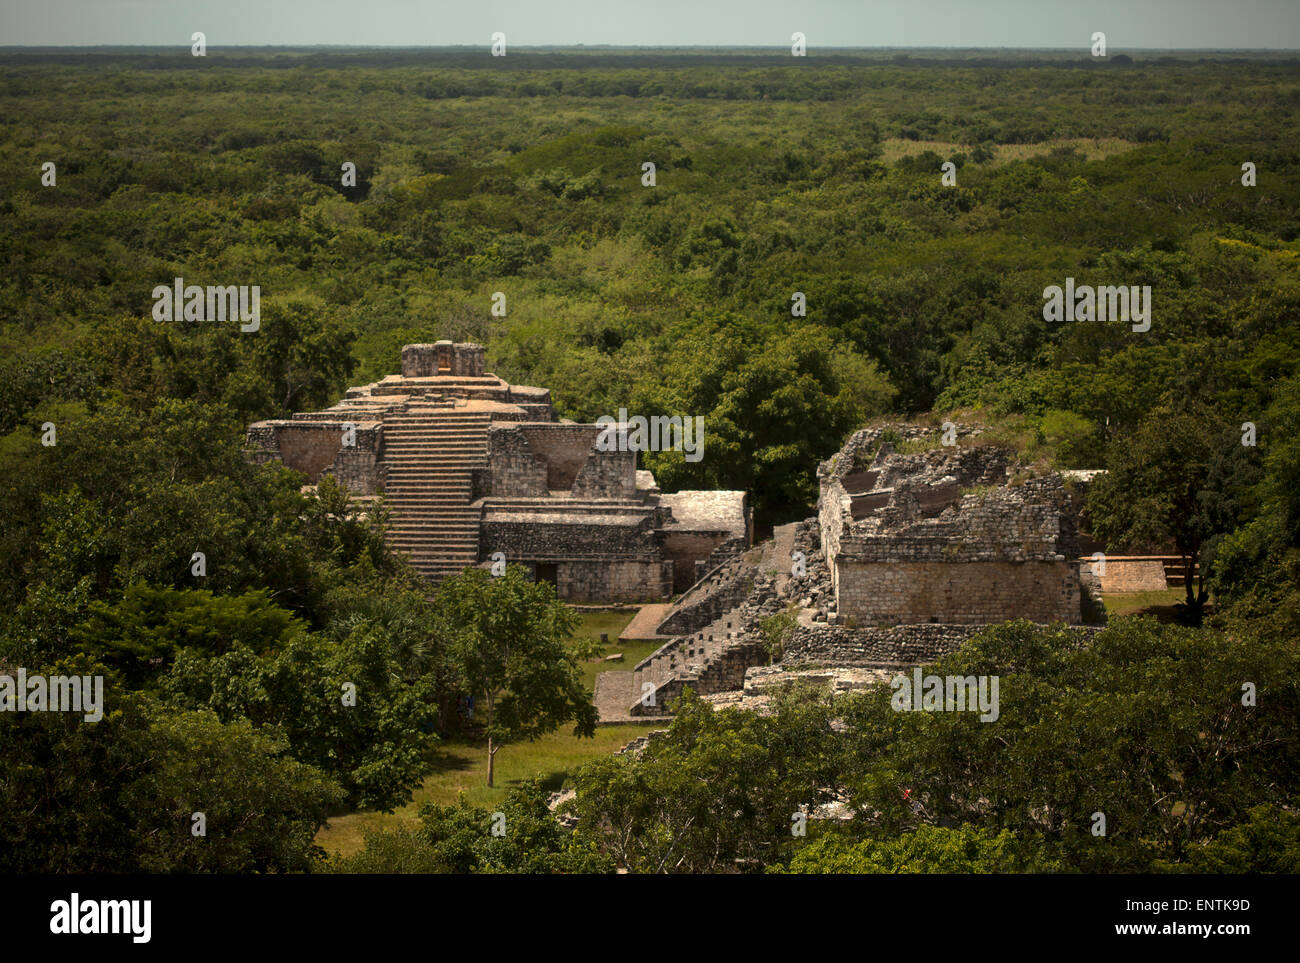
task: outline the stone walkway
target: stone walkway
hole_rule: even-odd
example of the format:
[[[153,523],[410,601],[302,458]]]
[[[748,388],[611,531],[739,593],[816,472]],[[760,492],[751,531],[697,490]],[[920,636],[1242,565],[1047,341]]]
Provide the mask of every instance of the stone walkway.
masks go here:
[[[782,593],[791,575],[792,560],[790,554],[794,551],[797,522],[774,527],[772,538],[762,544],[763,555],[759,565],[760,569],[771,572],[775,575],[777,592]]]
[[[618,637],[620,642],[666,640],[671,637],[656,634],[657,627],[673,606],[669,603],[655,603],[642,606],[636,615]]]
[[[640,695],[636,688],[636,673],[632,671],[607,671],[597,675],[594,689],[593,702],[598,711],[599,724],[615,724],[641,722],[661,722],[666,717],[662,716],[649,718],[632,716],[628,711]]]

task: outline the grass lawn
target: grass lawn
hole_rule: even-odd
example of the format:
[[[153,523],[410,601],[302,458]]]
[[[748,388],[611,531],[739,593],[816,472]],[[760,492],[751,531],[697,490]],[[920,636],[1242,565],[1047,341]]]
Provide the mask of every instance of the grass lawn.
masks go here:
[[[580,663],[584,684],[589,692],[594,691],[596,675],[606,671],[631,671],[639,662],[658,648],[663,642],[618,643],[618,636],[629,624],[636,612],[593,612],[584,614],[582,623],[574,633],[573,638],[584,637],[599,639],[601,633],[608,634],[609,641],[605,648],[605,655],[621,653],[625,656],[622,662],[605,662],[601,660]]]
[[[641,642],[617,644],[612,640],[606,650],[606,655],[621,653],[625,656],[622,662],[607,662],[601,661],[580,663],[584,684],[589,691],[594,691],[595,678],[597,674],[609,671],[631,671],[643,659],[661,646],[664,642]]]
[[[349,855],[362,849],[364,831],[391,828],[403,822],[414,822],[419,809],[424,802],[455,806],[462,793],[469,805],[490,806],[502,801],[509,789],[540,773],[547,788],[558,791],[568,775],[585,763],[615,751],[633,739],[667,723],[656,719],[654,724],[635,724],[599,726],[593,739],[575,738],[569,725],[532,743],[508,744],[497,753],[495,764],[495,788],[486,788],[486,741],[462,739],[447,739],[439,745],[437,768],[413,794],[413,802],[393,813],[357,812],[331,818],[317,835],[316,842],[328,851]],[[582,664],[584,683],[591,692],[598,671],[630,671],[638,661],[658,647],[658,643],[617,644],[617,638],[635,612],[585,612],[574,637],[584,636],[598,639],[602,631],[610,636],[606,654],[623,652],[626,658],[620,663],[591,662]]]
[[[1174,605],[1185,600],[1185,590],[1181,586],[1157,591],[1126,593],[1103,593],[1103,600],[1108,616],[1147,614],[1159,617],[1166,614],[1172,617]]]
[[[414,801],[393,813],[357,812],[331,818],[317,835],[316,842],[328,851],[349,855],[363,848],[363,832],[394,827],[403,821],[413,822],[421,805],[426,801],[455,806],[462,792],[470,805],[490,806],[503,800],[509,789],[527,779],[540,774],[549,790],[558,790],[569,772],[598,757],[609,754],[656,727],[644,724],[599,726],[593,739],[577,739],[569,727],[530,743],[504,746],[496,755],[495,788],[489,789],[485,786],[487,756],[486,741],[448,740],[441,744],[437,768],[414,793]],[[656,720],[660,729],[664,726],[663,720]]]

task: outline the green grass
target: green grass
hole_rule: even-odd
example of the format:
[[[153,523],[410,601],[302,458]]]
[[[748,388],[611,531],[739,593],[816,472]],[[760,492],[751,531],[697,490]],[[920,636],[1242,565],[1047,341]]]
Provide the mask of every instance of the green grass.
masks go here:
[[[584,685],[590,691],[594,691],[595,679],[599,673],[607,671],[630,671],[635,668],[636,664],[658,648],[663,642],[618,643],[618,636],[632,620],[634,612],[592,612],[583,614],[582,625],[573,633],[573,638],[584,637],[598,639],[602,632],[610,636],[604,655],[623,653],[624,661],[607,663],[602,660],[580,663]]]
[[[630,622],[637,612],[630,611],[603,612],[599,611],[581,613],[581,622],[571,638],[587,637],[598,639],[602,633],[608,634],[610,646],[616,646],[618,636]]]
[[[505,746],[497,753],[495,767],[495,787],[486,787],[487,750],[485,740],[448,740],[441,744],[437,768],[414,793],[412,802],[393,813],[357,812],[331,818],[317,834],[316,842],[327,851],[350,855],[363,848],[365,831],[396,828],[399,824],[415,822],[419,807],[426,802],[455,806],[462,793],[470,805],[491,806],[503,801],[509,789],[532,777],[540,775],[545,785],[552,790],[559,790],[569,774],[591,760],[614,752],[636,737],[646,734],[652,728],[644,723],[599,727],[592,739],[578,739],[569,727],[533,742]]]
[[[601,661],[580,663],[584,684],[589,691],[594,691],[595,679],[598,674],[608,671],[632,671],[639,662],[662,645],[662,641],[648,641],[617,644],[612,640],[606,651],[606,655],[621,653],[625,656],[622,662],[607,662]]]
[[[1115,616],[1143,614],[1156,614],[1155,609],[1170,609],[1177,603],[1185,600],[1185,591],[1181,586],[1155,591],[1124,593],[1103,593],[1103,600],[1108,616]]]

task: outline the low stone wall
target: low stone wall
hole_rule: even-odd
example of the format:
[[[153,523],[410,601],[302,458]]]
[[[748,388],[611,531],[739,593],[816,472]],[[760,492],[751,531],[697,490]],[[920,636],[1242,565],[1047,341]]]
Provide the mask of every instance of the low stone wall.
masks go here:
[[[930,663],[953,651],[981,630],[984,626],[927,623],[884,627],[854,628],[833,625],[797,626],[785,644],[781,663],[783,667],[812,666],[847,666],[910,665]]]
[[[1100,577],[1103,592],[1114,593],[1153,591],[1161,591],[1167,587],[1167,579],[1163,560],[1157,559],[1128,559],[1108,557],[1105,563],[1105,575]],[[1088,566],[1095,572],[1096,568],[1095,563]]]

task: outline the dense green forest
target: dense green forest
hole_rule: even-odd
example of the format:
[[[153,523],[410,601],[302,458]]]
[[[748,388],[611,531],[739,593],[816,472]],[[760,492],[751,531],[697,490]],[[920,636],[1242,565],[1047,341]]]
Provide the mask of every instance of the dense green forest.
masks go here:
[[[497,375],[551,389],[560,415],[586,421],[619,410],[705,416],[705,458],[647,454],[662,488],[745,488],[765,524],[812,515],[816,465],[868,418],[962,413],[999,426],[1056,468],[1111,468],[1089,505],[1108,550],[1174,549],[1197,556],[1208,580],[1185,614],[1196,625],[1212,592],[1211,626],[1119,625],[1093,655],[1114,673],[1094,723],[1134,731],[1157,717],[1169,729],[1158,765],[1204,795],[1125,811],[1130,842],[1095,854],[1074,817],[1026,822],[1028,808],[1073,806],[1078,787],[987,786],[996,774],[951,773],[944,754],[1017,751],[957,744],[980,734],[908,728],[866,698],[849,705],[870,732],[833,746],[811,698],[770,722],[690,708],[644,762],[603,762],[581,777],[576,835],[538,817],[536,792],[511,803],[539,838],[513,855],[461,838],[474,813],[429,810],[412,865],[436,869],[711,869],[727,866],[877,869],[916,859],[969,869],[1261,868],[1259,834],[1297,835],[1295,640],[1300,629],[1300,61],[1281,58],[831,51],[797,61],[768,52],[612,51],[212,51],[203,59],[172,51],[0,53],[0,340],[0,667],[107,673],[113,711],[93,727],[50,715],[0,714],[0,868],[17,869],[310,869],[313,834],[328,812],[405,803],[476,682],[477,605],[507,606],[535,638],[563,641],[565,616],[525,584],[452,580],[434,601],[382,540],[383,515],[362,515],[330,484],[310,498],[287,469],[247,464],[241,452],[246,423],[334,403],[346,388],[395,372],[402,344],[447,338],[482,342]],[[860,811],[859,834],[764,848],[794,797],[767,797],[732,839],[697,839],[684,862],[654,848],[676,815],[636,808],[629,789],[709,761],[704,731],[790,776],[763,789],[800,797],[834,787]],[[154,320],[152,290],[179,277],[192,284],[261,286],[261,327]],[[1044,321],[1043,290],[1075,284],[1151,286],[1150,330],[1111,321]],[[984,642],[1039,678],[1047,705],[1082,699],[1078,667],[1052,663],[1049,629],[1018,639],[1010,628]],[[542,730],[590,724],[572,669],[516,682]],[[1270,701],[1258,714],[1272,729],[1255,743],[1209,705],[1246,666]],[[1045,720],[1024,719],[1025,752],[1075,751],[1079,774],[1116,772],[1129,746],[1090,755]],[[252,823],[197,858],[186,844],[192,784],[209,785],[211,826]],[[1191,708],[1157,700],[1132,719],[1120,707],[1189,680],[1216,688]],[[904,783],[945,804],[927,812],[899,811],[884,786]],[[1209,761],[1184,740],[1222,725],[1237,748]],[[340,715],[339,687],[364,684],[367,711]],[[377,837],[370,860],[397,859],[405,844]],[[609,838],[614,824],[645,841],[641,850]],[[681,797],[705,814],[721,803]]]

